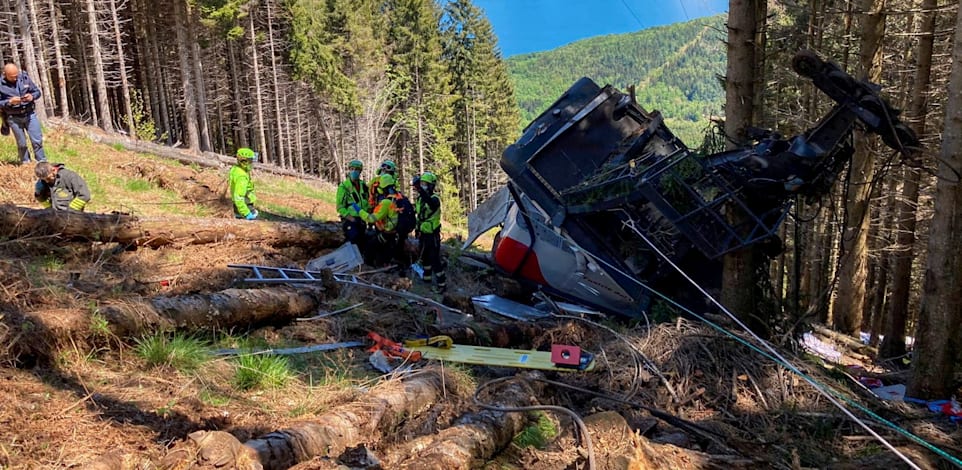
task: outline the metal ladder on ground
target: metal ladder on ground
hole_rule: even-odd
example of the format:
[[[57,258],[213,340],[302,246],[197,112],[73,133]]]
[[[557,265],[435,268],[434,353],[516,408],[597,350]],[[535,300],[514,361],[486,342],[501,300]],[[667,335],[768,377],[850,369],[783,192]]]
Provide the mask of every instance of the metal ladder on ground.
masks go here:
[[[324,273],[316,271],[310,271],[295,269],[266,266],[252,265],[236,265],[230,264],[227,268],[238,269],[247,269],[254,275],[243,279],[244,282],[253,283],[283,284],[292,283],[318,283],[323,282],[324,277]],[[339,277],[346,277],[343,275],[335,274],[335,280],[340,281]]]

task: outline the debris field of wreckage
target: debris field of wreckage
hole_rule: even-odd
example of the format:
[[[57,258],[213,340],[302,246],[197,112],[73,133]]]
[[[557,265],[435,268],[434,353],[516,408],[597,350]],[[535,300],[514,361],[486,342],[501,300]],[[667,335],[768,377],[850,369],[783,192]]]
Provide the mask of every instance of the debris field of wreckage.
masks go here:
[[[650,358],[645,355],[633,341],[588,318],[601,316],[599,312],[572,304],[553,301],[542,294],[540,308],[531,307],[493,294],[471,296],[475,314],[493,314],[503,319],[523,322],[554,321],[568,319],[608,333],[625,346],[635,365],[634,376],[619,383],[630,384],[628,393],[599,392],[569,384],[549,382],[555,387],[561,389],[567,387],[574,391],[645,410],[670,425],[704,438],[713,438],[722,443],[727,439],[738,441],[740,437],[715,434],[699,425],[658,409],[629,400],[638,391],[639,381],[648,381],[657,376],[672,401],[685,403],[693,397],[683,398],[684,391],[679,392]],[[416,363],[426,360],[437,360],[493,367],[532,368],[546,370],[563,370],[567,372],[594,370],[594,361],[590,353],[572,345],[549,344],[552,351],[524,350],[456,345],[451,338],[444,336],[423,337],[413,342],[409,340],[398,343],[371,332],[368,336],[374,340],[370,365],[385,373],[404,371],[411,373]],[[436,305],[436,301],[407,292],[394,292],[352,276],[334,275],[341,278],[340,282],[361,288],[390,294],[407,302]],[[837,393],[788,362],[776,350],[770,349],[784,368],[798,375],[794,380],[796,389],[807,381],[814,386],[815,390],[835,402],[832,396]],[[554,353],[563,350],[590,365],[578,368],[556,362],[560,357]],[[554,407],[488,407],[504,413],[545,409],[571,414],[571,410]],[[749,381],[764,403],[768,405],[754,374],[739,374],[737,379]],[[538,353],[545,355],[542,363],[518,364],[518,357],[526,357]],[[358,342],[329,344],[330,347],[356,347],[367,344]],[[471,320],[473,316],[456,310],[460,321]],[[711,363],[720,360],[707,351]],[[577,414],[573,414],[574,422],[583,427]],[[581,429],[582,445],[591,446],[583,441],[587,434]],[[722,329],[719,338],[732,334]],[[537,377],[527,377],[527,381],[544,380]],[[782,397],[792,394],[783,387]],[[683,330],[680,322],[673,328],[677,331]],[[906,461],[912,462],[900,452],[895,452]],[[696,389],[695,396],[704,393],[704,389]],[[459,354],[459,347],[472,352]],[[725,447],[744,445],[748,443],[740,442]],[[355,305],[341,310],[346,312],[359,305]],[[649,347],[650,336],[643,343]],[[744,464],[758,463],[749,459]],[[436,319],[440,323],[442,316],[438,315]],[[603,356],[607,359],[607,352],[602,351]],[[248,278],[252,283],[259,280]],[[843,397],[850,405],[850,400]]]

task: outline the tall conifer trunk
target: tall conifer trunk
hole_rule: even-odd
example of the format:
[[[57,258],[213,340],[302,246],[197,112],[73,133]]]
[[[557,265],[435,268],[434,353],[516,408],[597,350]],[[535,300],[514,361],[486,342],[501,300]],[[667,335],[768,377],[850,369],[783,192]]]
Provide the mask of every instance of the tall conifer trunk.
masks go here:
[[[912,267],[915,253],[916,209],[919,197],[920,170],[907,166],[902,168],[903,186],[896,219],[897,233],[897,250],[894,255],[892,271],[892,291],[882,332],[884,336],[880,345],[878,354],[880,358],[891,358],[900,356],[906,353],[905,336],[912,277]],[[924,135],[928,105],[927,96],[930,85],[936,14],[937,0],[923,0],[919,29],[920,37],[918,47],[916,70],[911,102],[908,111],[913,130],[920,136]]]
[[[187,132],[188,148],[195,152],[200,150],[199,134],[197,121],[196,98],[191,72],[192,68],[190,64],[191,56],[187,37],[188,33],[185,21],[187,12],[185,7],[181,7],[181,0],[172,0],[175,7],[174,25],[180,69],[182,92],[182,98],[184,105],[184,120]]]
[[[99,112],[100,122],[100,127],[107,131],[113,131],[114,128],[109,105],[106,83],[105,72],[102,48],[100,41],[100,31],[98,15],[95,0],[87,0],[86,2],[91,50],[91,55],[93,59],[94,74],[96,90],[96,99]]]
[[[755,75],[759,61],[758,37],[765,16],[757,17],[765,0],[731,0],[729,4],[726,84],[725,133],[730,136],[729,149],[745,138],[745,129],[753,124],[753,115],[757,105],[754,101],[757,78]],[[764,334],[767,325],[765,321],[754,314],[761,298],[758,283],[758,266],[762,258],[757,249],[751,247],[730,253],[724,257],[723,270],[722,303],[754,331]],[[742,220],[730,220],[737,225]]]
[[[833,307],[832,326],[840,332],[853,335],[858,333],[864,309],[868,271],[868,237],[872,191],[875,187],[874,180],[874,156],[872,142],[863,137],[857,137],[855,152],[850,163],[845,228],[842,235],[842,248],[838,292]],[[885,27],[884,0],[862,0],[862,11],[866,12],[863,18],[860,41],[859,76],[878,84],[881,77],[881,41]]]
[[[962,184],[958,176],[962,167],[962,102],[959,98],[962,94],[962,7],[957,15],[951,61],[952,65],[946,107],[935,200],[935,212],[932,220],[920,315],[912,364],[912,375],[906,395],[919,398],[947,398],[954,393],[956,365],[962,348],[960,333],[962,326],[962,224]]]

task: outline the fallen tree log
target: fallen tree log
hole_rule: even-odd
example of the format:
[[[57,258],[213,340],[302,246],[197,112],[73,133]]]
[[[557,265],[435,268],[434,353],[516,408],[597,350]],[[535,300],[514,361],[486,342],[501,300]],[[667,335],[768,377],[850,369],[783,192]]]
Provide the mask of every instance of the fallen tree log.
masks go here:
[[[185,469],[208,470],[222,469],[243,470],[263,470],[263,466],[257,461],[256,453],[251,449],[243,445],[235,436],[223,431],[197,431],[188,435],[187,439],[179,443],[164,456],[158,467],[165,470]],[[99,470],[91,467],[85,470]]]
[[[213,460],[219,460],[218,468],[232,468],[276,470],[285,469],[314,458],[325,460],[335,458],[348,449],[366,442],[376,442],[384,432],[392,432],[406,420],[419,415],[436,403],[440,393],[442,380],[439,371],[425,370],[408,379],[382,383],[361,400],[338,407],[309,422],[303,423],[250,440],[240,446],[233,436],[218,432],[197,432],[190,435],[190,439],[180,442],[163,459],[160,468],[169,469],[193,468]]]
[[[17,334],[11,338],[4,338],[11,353],[11,358],[30,357],[38,357],[50,359],[60,351],[71,344],[83,344],[91,336],[90,329],[91,324],[89,311],[78,309],[50,309],[41,311],[25,312],[20,315],[9,315],[3,319]]]
[[[473,323],[456,323],[444,325],[427,325],[428,332],[433,336],[442,335],[451,337],[454,343],[461,344],[489,346],[501,348],[525,346],[530,348],[533,340],[541,336],[545,330],[544,325],[531,322],[508,322],[501,324],[471,322]]]
[[[857,359],[871,358],[877,356],[877,348],[864,344],[858,339],[843,333],[834,331],[821,325],[814,323],[810,325],[813,331],[817,334],[825,337],[835,342],[845,345],[850,350],[842,353],[852,356],[855,355],[862,355]]]
[[[221,182],[219,186],[212,187],[197,178],[198,173],[192,169],[187,167],[172,170],[169,166],[155,164],[145,160],[132,165],[127,163],[123,166],[132,166],[137,175],[149,182],[155,183],[158,187],[171,190],[178,194],[186,201],[197,203],[204,203],[230,210],[231,202],[227,195],[227,188],[226,179]]]
[[[119,303],[102,305],[97,312],[104,317],[112,333],[120,338],[134,338],[153,333],[179,329],[190,330],[204,329],[219,330],[270,323],[279,324],[290,322],[295,318],[314,314],[328,296],[337,296],[337,284],[332,282],[321,286],[296,288],[281,286],[258,289],[229,289],[214,293],[148,299],[136,298]],[[34,358],[51,359],[61,348],[94,339],[103,332],[93,330],[91,312],[81,309],[51,309],[14,315],[3,319],[11,331],[24,332],[6,339],[8,351],[3,353],[13,358],[24,356]]]
[[[225,241],[240,241],[259,242],[278,247],[295,246],[308,246],[318,248],[335,248],[344,243],[340,225],[336,223],[301,223],[179,217],[175,219],[156,217],[140,217],[118,214],[100,214],[32,209],[3,203],[0,207],[0,235],[9,238],[56,235],[69,240],[99,242],[114,242],[126,245],[157,247],[168,245],[187,245],[204,244]]]
[[[285,323],[298,317],[313,315],[327,296],[337,297],[337,285],[325,283],[325,288],[296,288],[281,286],[257,289],[228,289],[216,293],[128,300],[120,303],[103,306],[98,310],[106,319],[113,333],[120,337],[138,336],[148,332],[178,329],[224,329],[268,323]]]
[[[521,431],[527,420],[524,413],[484,410],[479,412],[465,415],[458,419],[455,424],[432,435],[421,437],[407,442],[390,450],[384,457],[383,468],[416,469],[466,469],[479,468],[483,463],[509,444],[515,435]],[[502,407],[521,407],[535,404],[531,391],[522,381],[515,381],[498,391],[497,404]]]
[[[384,384],[364,400],[334,409],[313,421],[266,435],[246,442],[245,446],[254,449],[265,470],[284,469],[316,457],[336,457],[349,448],[365,442],[376,442],[383,433],[395,430],[404,420],[422,413],[435,403],[441,390],[441,375],[435,371],[429,371],[404,381]]]

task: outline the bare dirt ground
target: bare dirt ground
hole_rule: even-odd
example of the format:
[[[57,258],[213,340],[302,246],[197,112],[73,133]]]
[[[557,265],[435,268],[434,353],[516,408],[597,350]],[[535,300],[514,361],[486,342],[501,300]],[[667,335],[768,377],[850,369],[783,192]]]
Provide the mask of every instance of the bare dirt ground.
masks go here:
[[[275,387],[244,389],[237,386],[237,361],[229,356],[214,357],[192,372],[148,364],[136,352],[136,339],[118,338],[96,324],[98,306],[133,296],[152,297],[216,291],[240,285],[241,273],[225,268],[228,263],[299,267],[323,251],[229,243],[128,251],[114,244],[77,244],[45,239],[0,240],[0,464],[0,469],[80,468],[113,451],[156,463],[193,431],[226,431],[242,442],[307,421],[358,399],[380,380],[362,347],[288,357],[294,379]],[[365,275],[364,280],[440,300],[473,316],[467,321],[475,342],[541,350],[555,343],[578,345],[596,354],[598,368],[592,373],[545,373],[533,378],[539,404],[566,407],[585,417],[599,468],[621,468],[640,451],[632,433],[666,454],[668,449],[727,458],[696,464],[689,453],[652,468],[908,468],[905,464],[837,410],[804,381],[709,327],[684,321],[648,326],[606,321],[603,326],[573,319],[550,319],[536,325],[515,323],[473,310],[469,297],[496,290],[490,272],[468,268],[452,259],[448,294],[434,297],[424,284],[385,273]],[[147,215],[229,217],[230,209],[222,197],[224,172],[138,159],[119,149],[78,142],[53,132],[48,139],[54,155],[87,174],[96,195],[90,211],[121,211]],[[363,302],[362,306],[331,318],[240,330],[194,333],[212,349],[231,347],[283,347],[363,339],[372,330],[398,340],[441,330],[457,319],[439,317],[436,309],[356,288],[346,288],[320,310],[331,311]],[[443,397],[426,414],[405,424],[399,431],[367,446],[376,455],[385,455],[419,436],[430,436],[453,424],[460,416],[481,411],[470,395],[492,378],[514,375],[514,370],[443,363],[448,382]],[[567,414],[528,412],[529,425],[555,434],[535,446],[520,439],[472,466],[494,469],[531,469],[586,468],[584,440]],[[879,401],[838,369],[822,367],[820,361],[796,356],[806,373],[954,455],[962,455],[962,430],[945,420],[907,405]],[[264,178],[261,196],[267,217],[333,219],[333,208],[321,195],[332,188],[309,187],[290,178]],[[85,335],[66,335],[40,353],[20,354],[15,344],[31,341],[34,332],[21,320],[26,311],[56,317],[67,311],[83,313]],[[0,164],[0,201],[31,206],[33,183],[32,168]],[[890,430],[881,433],[922,468],[948,468],[946,461]],[[310,460],[297,468],[333,468],[330,461]],[[484,400],[497,401],[499,388],[484,393]]]

